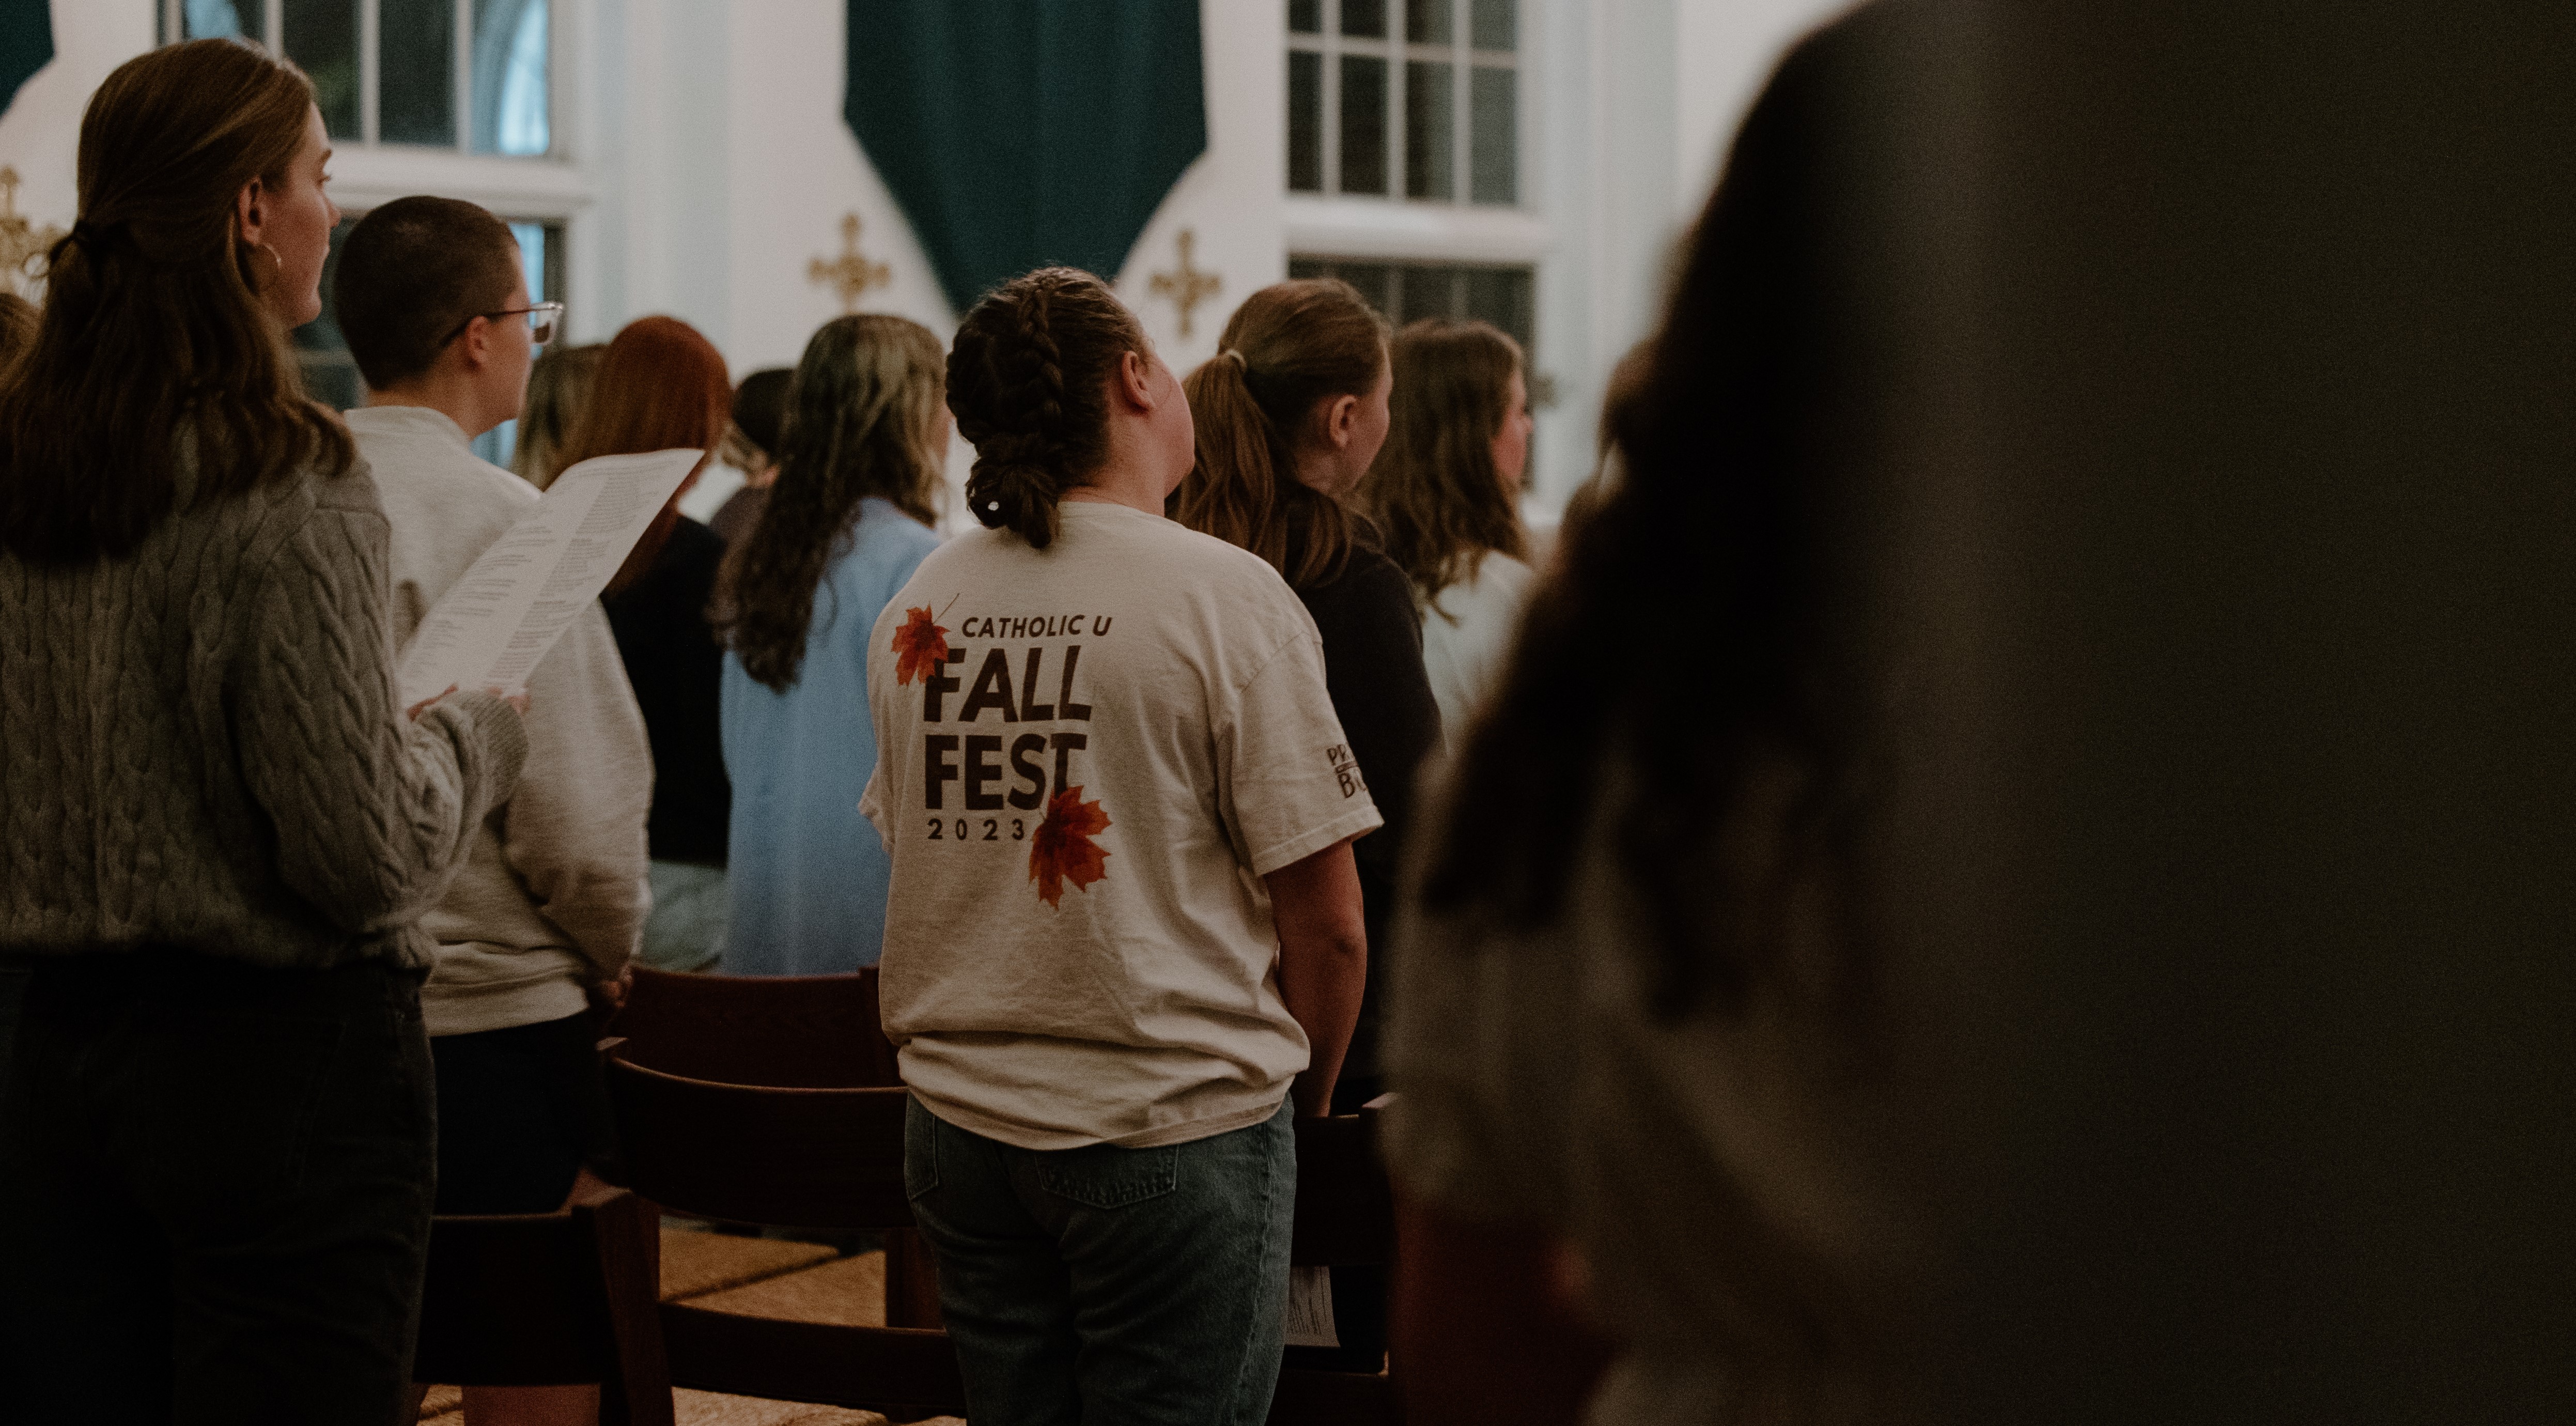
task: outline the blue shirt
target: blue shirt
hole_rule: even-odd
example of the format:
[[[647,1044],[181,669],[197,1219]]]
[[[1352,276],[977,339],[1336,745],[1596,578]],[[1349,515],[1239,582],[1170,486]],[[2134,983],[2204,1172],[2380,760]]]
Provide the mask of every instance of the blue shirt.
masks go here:
[[[867,646],[880,613],[940,539],[886,500],[870,497],[817,590],[798,681],[782,695],[751,679],[736,653],[725,654],[721,693],[721,748],[733,791],[730,830],[730,923],[721,972],[754,975],[843,974],[877,962],[881,950],[891,866],[881,838],[857,806],[878,758],[868,698],[868,660],[887,653]]]

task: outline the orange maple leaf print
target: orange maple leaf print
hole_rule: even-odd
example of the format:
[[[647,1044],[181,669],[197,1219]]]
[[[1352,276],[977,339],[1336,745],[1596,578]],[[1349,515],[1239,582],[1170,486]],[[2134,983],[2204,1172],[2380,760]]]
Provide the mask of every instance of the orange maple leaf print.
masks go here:
[[[1050,799],[1048,811],[1032,839],[1029,876],[1038,883],[1040,896],[1052,908],[1059,904],[1063,883],[1069,881],[1079,890],[1104,877],[1106,852],[1090,839],[1111,825],[1099,802],[1082,802],[1080,785],[1060,791]]]
[[[908,621],[895,632],[890,651],[899,656],[896,674],[899,686],[908,685],[918,677],[925,678],[936,672],[945,664],[949,651],[944,627],[933,622],[933,612],[928,606],[907,609]]]

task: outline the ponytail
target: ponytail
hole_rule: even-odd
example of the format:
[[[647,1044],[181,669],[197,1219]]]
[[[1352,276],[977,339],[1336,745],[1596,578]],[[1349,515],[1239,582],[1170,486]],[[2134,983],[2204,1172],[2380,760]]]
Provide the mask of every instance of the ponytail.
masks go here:
[[[1220,355],[1196,368],[1183,384],[1195,427],[1196,465],[1168,503],[1173,519],[1261,556],[1299,591],[1330,582],[1341,574],[1358,535],[1355,518],[1335,499],[1296,479],[1294,439],[1324,400],[1372,392],[1387,363],[1387,325],[1348,284],[1332,278],[1277,283],[1252,295],[1227,323]]]
[[[1057,267],[1033,271],[988,293],[962,321],[947,366],[947,400],[960,432],[978,452],[967,483],[968,507],[984,527],[1010,530],[1038,551],[1050,547],[1058,531],[1057,505],[1106,458],[1107,383],[1124,353],[1147,351],[1141,328],[1099,279],[1076,269]]]

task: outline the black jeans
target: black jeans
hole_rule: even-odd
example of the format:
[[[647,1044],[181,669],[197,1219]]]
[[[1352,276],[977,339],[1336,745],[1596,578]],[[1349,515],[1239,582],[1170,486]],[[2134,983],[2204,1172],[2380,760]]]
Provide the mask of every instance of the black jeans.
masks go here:
[[[434,1101],[416,974],[368,962],[325,972],[265,971],[180,952],[155,950],[40,960],[29,980],[0,1109],[0,1397],[12,1419],[114,1423],[394,1423],[404,1415],[434,1186]]]

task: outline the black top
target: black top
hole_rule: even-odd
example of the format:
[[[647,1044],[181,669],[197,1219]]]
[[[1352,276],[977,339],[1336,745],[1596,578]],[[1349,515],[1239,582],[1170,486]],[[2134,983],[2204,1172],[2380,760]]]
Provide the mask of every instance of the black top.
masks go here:
[[[1355,760],[1386,825],[1355,843],[1354,854],[1363,895],[1369,949],[1367,993],[1336,1095],[1336,1105],[1355,1105],[1376,1094],[1380,1072],[1377,1054],[1378,1010],[1402,852],[1410,826],[1415,777],[1440,738],[1440,716],[1424,669],[1420,619],[1409,581],[1392,561],[1373,549],[1355,546],[1341,573],[1332,580],[1298,591],[1321,634],[1329,695]]]
[[[603,600],[625,668],[648,728],[656,778],[648,824],[649,853],[654,859],[722,866],[727,858],[730,791],[722,760],[719,713],[722,653],[705,615],[726,545],[706,525],[682,516],[650,570],[628,590]]]

